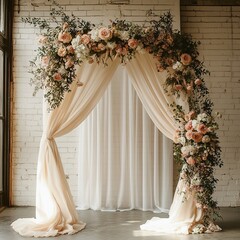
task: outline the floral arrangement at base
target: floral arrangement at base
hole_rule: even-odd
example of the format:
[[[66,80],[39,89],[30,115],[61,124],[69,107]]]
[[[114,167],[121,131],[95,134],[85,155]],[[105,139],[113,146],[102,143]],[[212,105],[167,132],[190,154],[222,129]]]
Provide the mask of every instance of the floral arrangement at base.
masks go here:
[[[94,62],[105,65],[109,59],[119,58],[123,64],[127,64],[136,54],[145,51],[153,55],[156,60],[156,67],[159,72],[167,70],[167,77],[164,87],[166,93],[177,97],[186,96],[189,107],[188,113],[184,112],[182,106],[175,103],[171,104],[179,128],[176,132],[174,148],[174,159],[182,164],[181,177],[185,182],[188,191],[194,191],[196,195],[196,206],[204,210],[204,220],[193,232],[204,232],[218,214],[217,209],[217,203],[212,197],[217,181],[214,175],[215,168],[222,166],[220,146],[216,132],[218,126],[212,114],[213,103],[209,98],[209,92],[204,81],[204,75],[208,73],[203,64],[198,58],[198,49],[199,42],[194,41],[190,35],[172,29],[172,16],[169,12],[162,15],[158,21],[150,21],[147,27],[138,25],[118,19],[111,21],[109,26],[95,25],[74,16],[67,16],[59,6],[58,10],[52,9],[50,19],[32,18],[26,18],[22,20],[40,29],[39,46],[36,52],[36,56],[31,62],[31,72],[33,76],[31,82],[35,87],[34,94],[40,89],[44,89],[44,96],[49,105],[51,110],[56,108],[61,104],[65,93],[70,91],[70,87],[76,76],[76,65],[80,65],[86,61],[90,64]],[[78,83],[80,87],[83,83]]]

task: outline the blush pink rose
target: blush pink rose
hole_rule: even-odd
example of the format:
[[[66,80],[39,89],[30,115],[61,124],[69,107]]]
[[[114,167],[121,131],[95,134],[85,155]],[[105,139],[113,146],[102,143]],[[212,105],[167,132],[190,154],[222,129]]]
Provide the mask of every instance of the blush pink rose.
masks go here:
[[[56,81],[58,81],[62,80],[62,77],[60,73],[56,73],[53,75],[53,79]]]
[[[67,49],[65,47],[61,47],[57,50],[59,51],[57,52],[60,57],[64,57],[67,53]]]
[[[128,42],[128,46],[133,49],[135,49],[138,45],[138,41],[135,39],[129,39]]]
[[[104,40],[108,40],[112,38],[112,31],[109,29],[105,27],[103,27],[99,29],[99,34],[98,34],[100,39]]]
[[[60,32],[58,36],[58,41],[65,43],[69,43],[72,39],[72,37],[70,33],[68,32]]]
[[[187,131],[185,135],[188,140],[191,140],[192,138],[192,134],[194,133],[190,130],[188,131]]]
[[[180,56],[181,62],[183,65],[189,65],[190,64],[192,59],[190,55],[186,53],[185,53]]]
[[[191,119],[189,122],[185,124],[185,130],[187,130],[188,131],[193,129],[192,123]]]
[[[201,142],[203,135],[201,133],[197,132],[193,132],[192,134],[192,138],[196,143]]]
[[[90,42],[90,36],[86,34],[83,34],[81,37],[81,42],[86,45]]]
[[[204,124],[200,123],[202,124],[200,124],[197,126],[197,130],[199,133],[206,134],[208,131],[208,127]]]
[[[67,46],[67,49],[68,53],[73,54],[74,53],[74,49],[72,45],[68,45],[70,46]]]
[[[194,165],[196,162],[196,160],[192,157],[188,157],[190,158],[187,158],[186,162],[190,165]]]

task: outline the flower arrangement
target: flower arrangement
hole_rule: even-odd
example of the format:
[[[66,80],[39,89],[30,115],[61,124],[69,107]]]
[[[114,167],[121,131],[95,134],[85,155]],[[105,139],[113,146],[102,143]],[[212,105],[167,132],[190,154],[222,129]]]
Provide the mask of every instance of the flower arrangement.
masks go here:
[[[151,21],[147,26],[141,26],[121,20],[113,20],[109,26],[95,25],[74,16],[68,16],[61,10],[52,9],[51,19],[27,18],[22,20],[40,28],[39,46],[35,57],[31,63],[31,70],[33,77],[30,84],[35,85],[35,93],[40,89],[44,89],[44,96],[51,109],[55,109],[61,104],[65,93],[70,91],[70,87],[76,76],[75,67],[86,61],[90,64],[94,62],[105,65],[109,59],[113,60],[118,58],[125,64],[129,61],[138,53],[145,51],[153,55],[156,60],[156,67],[159,72],[167,70],[167,77],[164,87],[167,94],[173,94],[180,98],[182,94],[187,97],[190,112],[184,113],[182,106],[172,103],[174,116],[180,128],[176,131],[174,149],[174,159],[182,164],[181,177],[185,182],[188,190],[196,192],[196,206],[204,210],[204,220],[194,232],[204,232],[217,214],[217,202],[212,199],[217,180],[214,176],[215,167],[221,167],[222,163],[220,155],[221,151],[216,131],[219,127],[212,114],[213,103],[209,98],[209,93],[204,81],[204,75],[208,73],[202,62],[197,59],[199,54],[197,49],[199,42],[193,41],[190,35],[172,29],[172,17],[170,13],[163,14],[158,21]],[[77,84],[81,86],[82,82]]]

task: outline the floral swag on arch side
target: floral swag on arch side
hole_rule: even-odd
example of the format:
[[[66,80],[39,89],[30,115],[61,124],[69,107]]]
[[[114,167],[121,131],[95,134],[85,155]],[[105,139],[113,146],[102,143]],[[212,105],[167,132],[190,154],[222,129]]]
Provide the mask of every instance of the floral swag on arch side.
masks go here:
[[[191,233],[199,233],[206,232],[210,224],[219,216],[217,203],[212,197],[217,181],[214,175],[215,167],[222,167],[221,153],[217,133],[218,125],[213,116],[212,111],[213,104],[209,97],[209,92],[205,84],[203,76],[209,73],[198,59],[199,54],[197,49],[199,42],[193,41],[190,35],[172,29],[172,17],[170,13],[163,14],[158,21],[151,21],[147,27],[120,20],[112,21],[110,26],[95,25],[74,16],[68,16],[61,10],[52,9],[50,19],[30,18],[23,19],[24,22],[29,23],[40,28],[41,34],[39,40],[40,45],[37,50],[36,56],[31,63],[31,72],[33,76],[31,82],[35,87],[34,94],[40,89],[44,89],[44,97],[52,110],[58,107],[64,98],[64,94],[70,91],[70,87],[76,76],[75,65],[80,65],[86,61],[91,64],[95,62],[106,65],[108,60],[119,58],[125,64],[143,51],[150,53],[156,61],[156,67],[158,71],[167,71],[167,77],[164,87],[166,94],[187,98],[189,108],[188,112],[184,112],[183,107],[175,102],[171,104],[174,113],[174,117],[179,126],[174,137],[174,159],[182,165],[180,179],[184,181],[186,187],[183,191],[196,192],[194,196],[197,208],[203,209],[203,219],[192,229]],[[80,87],[83,83],[77,82]]]

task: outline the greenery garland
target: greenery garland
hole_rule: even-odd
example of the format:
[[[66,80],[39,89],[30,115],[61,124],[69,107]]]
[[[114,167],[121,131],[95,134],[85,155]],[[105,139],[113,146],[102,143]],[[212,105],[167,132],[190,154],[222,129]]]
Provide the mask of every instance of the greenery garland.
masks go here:
[[[218,127],[212,113],[213,104],[209,97],[209,92],[205,84],[203,76],[208,73],[202,62],[198,60],[198,49],[199,42],[194,41],[190,35],[181,32],[172,28],[173,17],[169,12],[162,15],[158,21],[150,21],[147,27],[116,19],[107,27],[101,25],[97,26],[74,16],[67,16],[60,7],[59,10],[51,9],[51,18],[47,19],[35,18],[24,18],[23,21],[39,28],[41,34],[39,40],[40,45],[36,51],[36,56],[31,62],[31,72],[33,76],[31,82],[35,87],[34,94],[40,89],[44,89],[44,96],[51,109],[55,109],[61,104],[65,93],[70,91],[70,87],[76,75],[75,66],[87,61],[91,63],[95,62],[106,64],[108,59],[120,58],[122,63],[128,63],[138,52],[147,51],[157,60],[156,68],[160,71],[167,71],[168,75],[164,86],[166,93],[180,97],[182,94],[188,98],[189,112],[184,112],[183,108],[175,103],[171,104],[174,112],[174,116],[179,126],[174,139],[174,159],[181,164],[182,168],[180,176],[186,183],[186,191],[196,191],[196,206],[204,210],[204,218],[199,229],[192,232],[204,232],[217,215],[217,203],[212,196],[218,180],[214,177],[214,168],[222,166],[221,151],[216,131]]]

